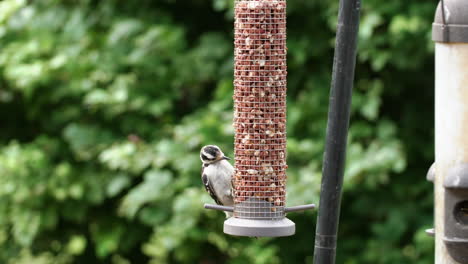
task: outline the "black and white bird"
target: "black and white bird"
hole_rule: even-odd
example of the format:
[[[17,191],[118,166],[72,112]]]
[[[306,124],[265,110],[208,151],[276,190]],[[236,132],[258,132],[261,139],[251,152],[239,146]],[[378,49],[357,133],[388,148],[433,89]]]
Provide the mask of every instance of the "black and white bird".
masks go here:
[[[218,205],[233,206],[234,203],[232,193],[232,178],[234,171],[234,167],[227,161],[231,158],[226,157],[219,147],[214,145],[207,145],[202,148],[200,152],[200,158],[203,164],[201,174],[202,181],[206,190]],[[229,217],[233,214],[226,212],[226,216]]]

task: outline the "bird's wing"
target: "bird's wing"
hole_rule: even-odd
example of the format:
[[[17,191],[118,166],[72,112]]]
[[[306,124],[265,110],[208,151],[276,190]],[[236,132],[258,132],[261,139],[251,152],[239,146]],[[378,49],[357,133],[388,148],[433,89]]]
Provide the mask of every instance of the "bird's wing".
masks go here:
[[[209,194],[214,201],[219,205],[223,205],[219,200],[212,186],[210,181],[209,180],[208,176],[204,173],[203,172],[203,167],[202,170],[202,179],[205,189]]]
[[[230,185],[231,190],[231,197],[234,197],[235,191],[235,181],[234,172],[231,176],[231,182],[230,180],[231,186]]]

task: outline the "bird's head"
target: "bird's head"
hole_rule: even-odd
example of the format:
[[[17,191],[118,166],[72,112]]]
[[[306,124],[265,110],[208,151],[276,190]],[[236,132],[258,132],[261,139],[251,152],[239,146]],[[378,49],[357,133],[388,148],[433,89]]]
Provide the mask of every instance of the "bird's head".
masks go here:
[[[219,147],[214,145],[207,145],[202,148],[200,152],[200,157],[201,161],[205,164],[211,164],[221,160],[230,160],[230,158],[226,157]]]

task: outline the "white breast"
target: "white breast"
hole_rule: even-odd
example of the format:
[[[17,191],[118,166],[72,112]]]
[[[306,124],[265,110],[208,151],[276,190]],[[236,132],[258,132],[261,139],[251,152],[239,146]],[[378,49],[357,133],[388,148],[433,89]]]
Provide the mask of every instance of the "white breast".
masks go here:
[[[218,198],[223,205],[229,206],[233,206],[233,200],[231,192],[232,187],[231,182],[232,177],[234,170],[231,164],[227,160],[223,160],[212,164],[205,168],[204,172],[208,177]]]

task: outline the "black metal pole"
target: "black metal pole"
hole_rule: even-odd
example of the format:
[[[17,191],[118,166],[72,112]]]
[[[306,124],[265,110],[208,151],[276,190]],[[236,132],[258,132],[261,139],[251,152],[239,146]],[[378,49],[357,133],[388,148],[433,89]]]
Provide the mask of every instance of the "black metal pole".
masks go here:
[[[330,98],[327,131],[326,142],[323,165],[323,171],[320,204],[319,209],[315,244],[314,259],[314,264],[334,264],[336,256],[337,233],[339,221],[341,200],[341,192],[342,188],[346,155],[346,148],[350,114],[350,108],[354,76],[356,58],[357,38],[359,28],[360,0],[340,0],[334,62]]]

